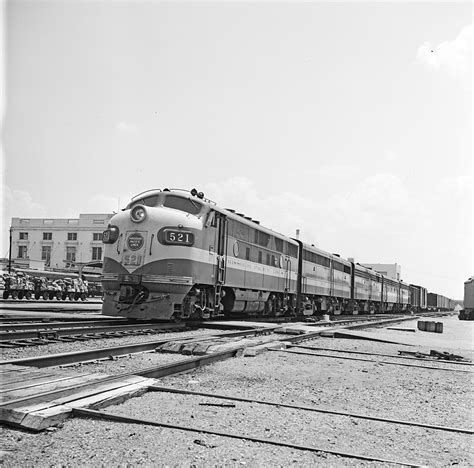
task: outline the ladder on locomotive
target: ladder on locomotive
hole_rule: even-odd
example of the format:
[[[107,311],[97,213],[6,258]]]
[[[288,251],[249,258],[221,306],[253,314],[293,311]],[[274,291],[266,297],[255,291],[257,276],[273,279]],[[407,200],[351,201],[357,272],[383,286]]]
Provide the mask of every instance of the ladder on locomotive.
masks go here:
[[[217,254],[216,275],[216,279],[214,291],[215,292],[214,303],[214,310],[216,314],[220,314],[222,292],[223,284],[225,283],[226,269],[227,236],[227,219],[224,215],[220,214],[217,220],[218,225],[217,236]]]

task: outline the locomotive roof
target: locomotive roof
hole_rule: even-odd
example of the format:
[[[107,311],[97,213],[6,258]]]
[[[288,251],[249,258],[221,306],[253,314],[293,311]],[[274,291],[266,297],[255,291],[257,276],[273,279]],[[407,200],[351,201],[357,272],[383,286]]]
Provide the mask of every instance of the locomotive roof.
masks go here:
[[[283,239],[292,243],[297,244],[295,240],[285,235],[272,230],[271,229],[261,225],[260,222],[255,220],[250,217],[246,216],[231,209],[227,209],[219,206],[213,201],[204,197],[204,194],[197,192],[190,191],[182,189],[172,188],[170,189],[166,188],[164,189],[151,189],[140,193],[132,198],[130,203],[127,206],[127,208],[141,199],[156,195],[169,193],[174,195],[178,195],[184,198],[190,198],[195,199],[200,203],[207,205],[214,210],[224,214],[229,218],[235,220],[255,229]],[[197,196],[202,194],[202,196]]]
[[[337,254],[331,253],[321,249],[311,244],[303,243],[303,248],[308,251],[316,253],[332,259],[338,262],[348,265],[350,265],[350,263],[348,260],[341,257]]]

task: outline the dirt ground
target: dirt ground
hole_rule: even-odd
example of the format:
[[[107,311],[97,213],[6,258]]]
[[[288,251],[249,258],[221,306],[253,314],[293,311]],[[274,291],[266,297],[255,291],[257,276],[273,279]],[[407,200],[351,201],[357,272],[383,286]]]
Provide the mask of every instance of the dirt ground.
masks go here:
[[[369,362],[326,357],[301,355],[272,351],[253,357],[242,357],[216,363],[189,373],[160,379],[160,385],[197,391],[237,396],[438,425],[472,429],[472,373],[451,371],[385,364],[380,361],[430,366],[427,362],[344,354],[337,356],[358,357],[375,361]],[[150,420],[303,445],[330,452],[342,452],[368,456],[389,461],[430,466],[474,466],[473,439],[472,435],[285,408],[204,397],[157,392],[150,392],[119,405],[107,407],[106,412]],[[37,434],[5,427],[1,428],[4,466],[183,466],[187,467],[232,466],[397,466],[388,462],[369,462],[322,452],[314,452],[181,430],[78,418],[67,420],[62,427]],[[322,338],[303,343],[308,346],[397,355],[400,345],[354,340]],[[471,371],[470,367],[439,363],[438,367]]]

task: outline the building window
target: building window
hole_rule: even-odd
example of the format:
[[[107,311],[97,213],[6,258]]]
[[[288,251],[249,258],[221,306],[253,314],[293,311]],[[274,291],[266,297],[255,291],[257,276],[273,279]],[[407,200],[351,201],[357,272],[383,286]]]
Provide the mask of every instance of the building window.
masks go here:
[[[19,246],[18,249],[18,258],[20,258],[24,259],[28,258],[27,246]]]
[[[262,251],[258,251],[258,263],[262,263]]]
[[[66,261],[69,262],[75,262],[76,258],[76,248],[74,247],[67,247],[66,250]]]
[[[55,222],[51,219],[44,219],[43,222],[43,224],[48,225],[50,225],[54,223]]]
[[[49,266],[51,257],[51,246],[42,246],[42,254],[41,259],[45,261],[45,265],[48,266]]]
[[[102,225],[104,224],[104,220],[97,219],[93,219],[93,224],[98,224]]]
[[[68,235],[67,240],[70,241],[77,241],[77,233],[75,232],[69,232]]]
[[[28,232],[19,232],[19,239],[22,240],[28,240]]]
[[[68,224],[78,224],[79,222],[79,220],[77,219],[69,219],[68,222]]]
[[[43,232],[43,240],[52,240],[52,232]]]
[[[246,247],[246,251],[245,258],[246,260],[250,260],[250,248],[248,247]]]
[[[93,233],[93,241],[102,241],[103,235],[103,233]]]
[[[92,250],[92,260],[101,260],[102,258],[102,247],[93,247]]]

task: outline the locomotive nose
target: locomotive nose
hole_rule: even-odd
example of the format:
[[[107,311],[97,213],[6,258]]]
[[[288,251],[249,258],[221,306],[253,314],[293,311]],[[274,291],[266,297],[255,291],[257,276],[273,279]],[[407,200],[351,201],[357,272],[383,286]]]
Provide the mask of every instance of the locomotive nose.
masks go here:
[[[139,223],[145,220],[147,216],[147,212],[144,205],[136,205],[130,212],[130,217],[133,222],[138,223]]]

